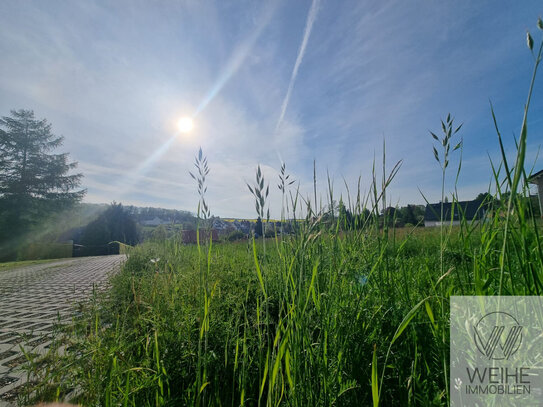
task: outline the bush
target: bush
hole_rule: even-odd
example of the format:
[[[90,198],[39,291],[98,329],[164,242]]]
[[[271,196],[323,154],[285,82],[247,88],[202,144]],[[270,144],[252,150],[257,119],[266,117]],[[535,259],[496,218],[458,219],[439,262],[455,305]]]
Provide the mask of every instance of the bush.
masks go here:
[[[239,240],[246,239],[246,236],[243,232],[239,231],[234,231],[227,235],[226,239],[229,241],[235,241]]]
[[[139,240],[137,226],[131,214],[120,204],[113,203],[95,220],[87,225],[82,235],[81,243],[86,246],[96,246],[105,245],[112,241],[119,241],[131,245],[136,244]]]

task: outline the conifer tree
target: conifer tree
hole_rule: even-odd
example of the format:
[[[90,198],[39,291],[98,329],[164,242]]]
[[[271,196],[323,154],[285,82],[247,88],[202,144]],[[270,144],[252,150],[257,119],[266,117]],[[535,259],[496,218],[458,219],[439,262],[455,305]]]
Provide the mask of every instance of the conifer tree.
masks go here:
[[[78,163],[68,161],[68,153],[56,153],[55,150],[62,145],[63,137],[54,135],[51,130],[51,125],[44,119],[39,120],[34,117],[34,112],[30,110],[12,110],[10,116],[0,118],[0,258],[2,249],[7,250],[8,245],[13,247],[17,240],[43,219],[56,212],[70,207],[81,200],[86,190],[78,190],[82,174],[72,172]]]

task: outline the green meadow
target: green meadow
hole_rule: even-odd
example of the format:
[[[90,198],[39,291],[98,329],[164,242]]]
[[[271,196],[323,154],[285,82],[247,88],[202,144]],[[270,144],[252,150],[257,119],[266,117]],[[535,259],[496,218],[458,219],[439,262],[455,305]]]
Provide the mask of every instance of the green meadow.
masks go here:
[[[543,267],[542,224],[530,206],[526,162],[527,119],[532,91],[543,43],[535,50],[535,67],[514,161],[508,161],[498,126],[496,139],[502,150],[502,162],[490,162],[494,175],[488,199],[480,204],[486,216],[472,221],[461,215],[459,226],[447,220],[437,227],[423,229],[420,224],[396,229],[384,210],[387,192],[400,165],[374,169],[369,193],[363,194],[357,187],[341,198],[345,209],[337,212],[317,207],[317,197],[302,197],[290,183],[284,165],[281,169],[280,191],[283,195],[282,221],[290,224],[290,234],[274,229],[275,238],[256,238],[235,242],[218,242],[202,239],[195,245],[183,245],[179,237],[145,243],[130,250],[127,261],[105,292],[97,292],[89,303],[82,305],[72,323],[61,328],[45,360],[31,359],[27,367],[35,384],[26,401],[61,399],[69,394],[82,405],[121,406],[333,406],[449,405],[449,299],[451,295],[541,295],[543,291]],[[436,166],[443,176],[442,201],[458,202],[456,194],[446,194],[445,176],[462,170],[448,166],[451,156],[462,154],[458,125],[448,116],[439,132],[432,133]],[[196,158],[196,193],[200,194],[200,231],[209,227],[208,219],[213,204],[205,195],[209,166],[202,151]],[[251,187],[258,216],[267,219],[268,182],[259,170]],[[331,205],[336,200],[331,183],[325,195]],[[305,216],[295,219],[301,207]]]

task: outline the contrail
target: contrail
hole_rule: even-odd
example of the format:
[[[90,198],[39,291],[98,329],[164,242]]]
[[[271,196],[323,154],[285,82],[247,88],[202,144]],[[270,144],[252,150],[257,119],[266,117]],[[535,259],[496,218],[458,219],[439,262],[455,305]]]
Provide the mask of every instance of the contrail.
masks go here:
[[[217,95],[231,78],[231,77],[235,75],[243,64],[244,64],[247,57],[251,52],[260,36],[264,30],[269,24],[276,10],[278,2],[274,1],[266,5],[256,24],[256,28],[246,40],[242,43],[236,49],[217,80],[197,108],[194,117],[196,117]]]
[[[298,72],[300,66],[304,56],[306,47],[310,36],[313,24],[316,19],[320,0],[313,0],[308,14],[304,31],[303,39],[299,49],[290,80],[287,92],[282,104],[281,111],[275,130],[277,132],[281,125],[288,105],[291,94]]]

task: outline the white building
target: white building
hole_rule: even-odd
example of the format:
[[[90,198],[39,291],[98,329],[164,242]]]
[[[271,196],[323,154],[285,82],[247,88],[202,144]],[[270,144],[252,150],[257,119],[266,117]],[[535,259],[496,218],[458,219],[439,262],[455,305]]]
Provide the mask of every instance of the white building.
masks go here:
[[[162,220],[161,218],[157,217],[154,218],[150,220],[146,220],[141,222],[143,226],[157,226],[165,224],[169,224],[170,222],[166,220]]]
[[[538,191],[538,197],[541,216],[543,217],[543,170],[540,171],[532,175],[528,180],[529,183],[537,185]]]

